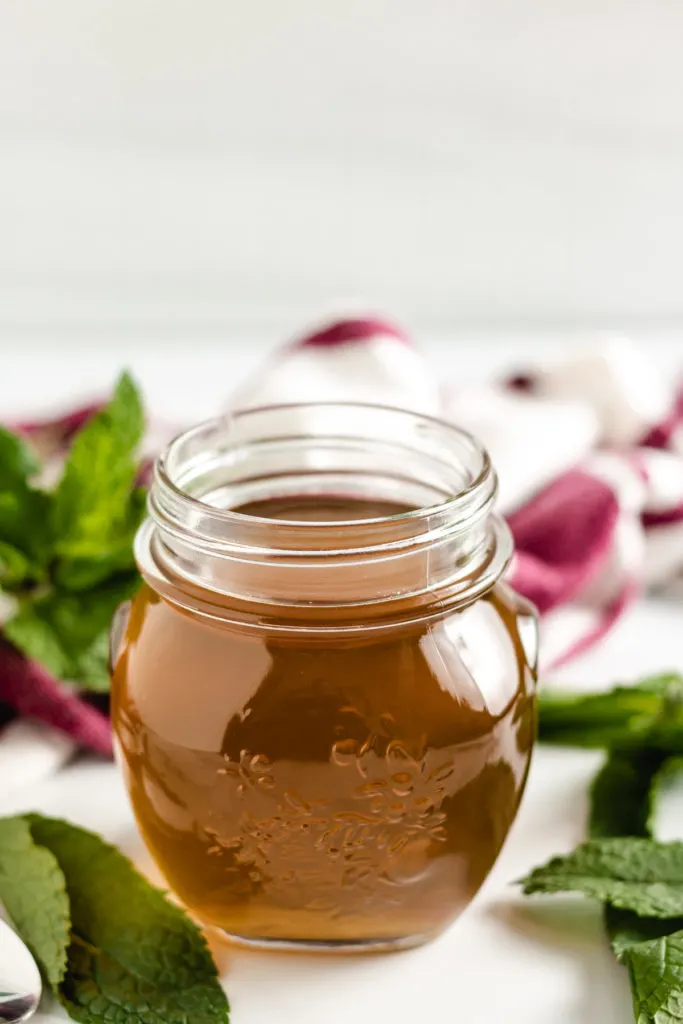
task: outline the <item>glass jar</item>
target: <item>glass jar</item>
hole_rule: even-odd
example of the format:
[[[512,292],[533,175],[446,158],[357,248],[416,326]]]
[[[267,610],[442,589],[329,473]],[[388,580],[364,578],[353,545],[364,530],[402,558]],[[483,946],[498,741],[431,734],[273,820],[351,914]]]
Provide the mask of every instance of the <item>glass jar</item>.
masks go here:
[[[135,554],[145,583],[115,631],[112,709],[118,752],[140,831],[172,890],[201,921],[249,944],[361,949],[391,948],[421,943],[443,930],[468,904],[491,869],[513,820],[525,783],[534,735],[534,697],[537,638],[534,609],[499,580],[512,553],[508,529],[492,510],[497,481],[486,453],[472,437],[440,421],[385,407],[324,404],[255,409],[202,425],[179,437],[159,460],[150,497],[150,516],[139,533]]]

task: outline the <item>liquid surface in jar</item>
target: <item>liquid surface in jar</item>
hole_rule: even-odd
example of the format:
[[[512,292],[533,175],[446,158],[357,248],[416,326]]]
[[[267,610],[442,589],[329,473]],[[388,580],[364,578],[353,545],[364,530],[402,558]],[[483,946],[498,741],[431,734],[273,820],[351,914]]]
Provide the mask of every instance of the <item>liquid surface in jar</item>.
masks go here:
[[[423,622],[399,623],[363,634],[328,631],[321,635],[302,627],[288,634],[263,626],[251,630],[229,621],[230,599],[213,595],[212,600],[225,602],[226,621],[212,621],[170,602],[145,585],[135,600],[113,675],[113,717],[120,755],[138,824],[155,860],[180,899],[205,922],[247,940],[344,944],[418,941],[441,931],[469,902],[491,868],[517,810],[528,766],[534,730],[533,681],[518,624],[527,607],[507,588],[499,585],[468,607]],[[403,505],[357,499],[301,497],[251,503],[238,510],[274,520],[327,521],[370,519],[409,510]],[[314,613],[329,620],[330,608]]]
[[[411,507],[401,503],[384,500],[356,499],[344,496],[327,496],[323,499],[318,496],[294,496],[246,503],[237,509],[241,513],[279,521],[328,522],[360,521],[386,517],[412,511]]]

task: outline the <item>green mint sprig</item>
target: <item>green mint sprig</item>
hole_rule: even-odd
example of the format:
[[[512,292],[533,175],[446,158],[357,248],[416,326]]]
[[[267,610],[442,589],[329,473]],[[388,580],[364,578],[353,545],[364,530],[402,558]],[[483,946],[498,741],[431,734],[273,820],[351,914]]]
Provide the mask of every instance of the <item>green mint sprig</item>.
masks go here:
[[[534,870],[524,881],[525,894],[542,893],[577,892],[620,909],[629,910],[642,917],[673,918],[683,916],[683,843],[658,843],[652,839],[633,837],[621,837],[588,841],[566,856],[555,857],[545,865]]]
[[[673,673],[640,681],[633,687],[618,687],[607,693],[585,695],[543,695],[540,702],[540,739],[575,746],[608,748],[607,758],[592,786],[589,826],[590,840],[568,855],[556,858],[531,872],[522,882],[525,894],[573,891],[605,903],[604,920],[614,953],[628,971],[636,1024],[681,1024],[683,1020],[683,843],[659,843],[652,837],[657,803],[663,789],[683,768],[683,678]]]
[[[133,595],[139,583],[133,555],[133,539],[145,513],[145,491],[135,485],[138,472],[137,451],[144,432],[144,417],[140,396],[129,374],[121,375],[110,403],[87,422],[74,439],[58,483],[51,491],[40,486],[41,465],[27,441],[0,427],[0,589],[13,600],[14,612],[3,625],[4,636],[27,657],[42,663],[54,676],[88,689],[103,691],[108,688],[107,655],[109,626],[116,607]]]
[[[49,987],[72,1018],[84,1024],[207,1024],[227,1024],[230,1009],[205,939],[189,917],[137,873],[125,856],[97,836],[67,822],[35,815],[0,819],[0,899],[17,930],[31,950]]]
[[[539,699],[539,735],[542,742],[586,748],[613,749],[618,747],[639,748],[645,745],[674,754],[683,752],[683,677],[675,673],[664,673],[637,681],[631,686],[618,686],[607,692],[583,694],[543,692]]]

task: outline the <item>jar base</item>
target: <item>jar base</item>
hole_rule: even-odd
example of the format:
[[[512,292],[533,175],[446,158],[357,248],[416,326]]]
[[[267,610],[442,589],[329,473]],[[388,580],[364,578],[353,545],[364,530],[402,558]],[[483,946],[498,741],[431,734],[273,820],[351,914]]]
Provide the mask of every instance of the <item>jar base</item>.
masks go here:
[[[220,929],[216,929],[217,934],[228,943],[247,949],[265,951],[297,952],[311,954],[359,954],[396,952],[421,946],[436,938],[438,932],[433,932],[396,938],[383,939],[335,940],[277,939],[265,937],[246,937]]]

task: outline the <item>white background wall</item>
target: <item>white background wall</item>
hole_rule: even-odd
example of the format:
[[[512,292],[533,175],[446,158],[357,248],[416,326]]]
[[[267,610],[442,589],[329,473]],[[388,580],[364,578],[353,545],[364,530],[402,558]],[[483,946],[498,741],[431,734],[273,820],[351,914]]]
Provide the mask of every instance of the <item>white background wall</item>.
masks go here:
[[[241,339],[254,332],[288,333],[311,316],[350,301],[387,309],[419,330],[436,332],[602,324],[636,327],[683,321],[683,5],[675,0],[249,0],[2,0],[0,7],[0,340],[8,346],[23,338],[211,335]]]

